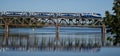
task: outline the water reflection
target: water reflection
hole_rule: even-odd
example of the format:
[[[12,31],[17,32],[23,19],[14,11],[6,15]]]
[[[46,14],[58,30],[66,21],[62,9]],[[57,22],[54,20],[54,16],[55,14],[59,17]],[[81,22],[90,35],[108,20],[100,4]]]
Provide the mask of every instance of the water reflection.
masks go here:
[[[101,34],[98,29],[96,30],[97,29],[93,30],[95,29],[89,30],[87,27],[87,29],[71,28],[67,28],[63,29],[61,28],[60,32],[60,36],[58,37],[60,37],[59,41],[56,41],[55,38],[55,28],[46,28],[40,29],[42,28],[36,29],[34,29],[34,30],[30,28],[31,29],[22,29],[16,28],[18,29],[11,29],[9,33],[9,36],[8,45],[6,48],[5,42],[4,35],[3,31],[0,35],[0,48],[1,48],[0,50],[17,50],[24,51],[22,50],[27,51],[81,51],[79,52],[83,51],[81,52],[91,51],[95,52],[100,51],[101,45]],[[83,30],[87,32],[82,32],[79,30]],[[50,30],[47,30],[48,29]]]
[[[21,34],[10,34],[9,37],[9,42],[7,47],[6,47],[4,37],[3,40],[2,39],[1,43],[0,47],[3,48],[5,47],[5,48],[9,48],[4,50],[19,50],[23,51],[21,50],[32,51],[88,51],[93,50],[91,51],[96,51],[100,50],[101,44],[100,39],[98,38],[79,38],[73,37],[75,38],[71,37],[61,37],[59,41],[56,41],[54,37],[53,38],[49,37],[43,37],[45,36],[39,37],[36,35]]]

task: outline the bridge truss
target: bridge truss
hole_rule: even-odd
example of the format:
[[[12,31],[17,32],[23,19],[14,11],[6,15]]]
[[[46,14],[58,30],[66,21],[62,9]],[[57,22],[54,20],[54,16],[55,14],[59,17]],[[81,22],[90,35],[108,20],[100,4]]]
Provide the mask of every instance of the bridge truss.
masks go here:
[[[62,16],[60,17],[56,16],[50,17],[52,16],[43,16],[39,17],[31,16],[1,16],[0,19],[0,26],[1,28],[5,28],[5,34],[4,34],[6,41],[6,45],[8,45],[9,30],[9,27],[40,27],[51,26],[55,26],[56,28],[56,40],[59,40],[60,36],[59,38],[59,27],[69,27],[67,26],[72,27],[98,27],[102,29],[101,31],[102,35],[101,39],[102,45],[104,45],[105,39],[105,26],[102,22],[102,18],[85,18],[81,17],[67,16]]]

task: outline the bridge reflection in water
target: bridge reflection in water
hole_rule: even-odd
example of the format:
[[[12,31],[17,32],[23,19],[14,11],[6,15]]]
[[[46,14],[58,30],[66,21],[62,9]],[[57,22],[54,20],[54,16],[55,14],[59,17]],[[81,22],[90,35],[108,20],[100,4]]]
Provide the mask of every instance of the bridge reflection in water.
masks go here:
[[[89,50],[94,51],[99,51],[102,45],[101,40],[101,34],[97,32],[91,33],[93,32],[87,33],[78,33],[72,32],[74,33],[70,32],[65,32],[61,33],[60,31],[60,37],[59,41],[56,41],[55,37],[55,33],[13,33],[15,32],[9,34],[8,46],[6,47],[5,43],[4,34],[2,35],[1,33],[0,37],[1,37],[0,43],[0,47],[7,48],[11,50],[24,50],[28,51],[26,50],[33,51],[40,51],[38,50],[43,51],[91,51]]]

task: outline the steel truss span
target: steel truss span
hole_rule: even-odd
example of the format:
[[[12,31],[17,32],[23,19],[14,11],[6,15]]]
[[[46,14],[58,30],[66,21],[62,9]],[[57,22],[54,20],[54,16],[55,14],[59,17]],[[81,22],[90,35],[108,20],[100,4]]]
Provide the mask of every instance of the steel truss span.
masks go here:
[[[84,26],[82,27],[86,26],[89,27],[87,26],[97,27],[95,26],[100,27],[102,23],[102,19],[101,14],[97,13],[59,13],[45,12],[19,12],[11,11],[8,11],[4,12],[0,12],[0,25],[5,25],[5,23],[8,19],[8,22],[7,23],[12,26],[55,26],[57,22],[59,25],[60,26],[74,26],[72,27],[77,26]]]

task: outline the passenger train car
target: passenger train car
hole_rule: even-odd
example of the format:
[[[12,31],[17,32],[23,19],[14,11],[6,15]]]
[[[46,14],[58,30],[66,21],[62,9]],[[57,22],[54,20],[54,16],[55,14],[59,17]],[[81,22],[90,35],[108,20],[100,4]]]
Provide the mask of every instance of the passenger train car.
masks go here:
[[[81,16],[84,18],[101,18],[101,14],[97,13],[81,13]]]
[[[101,14],[97,13],[57,13],[43,12],[21,12],[11,11],[8,11],[4,12],[0,12],[0,16],[22,16],[31,17],[29,16],[38,17],[76,17],[89,18],[101,18]]]

